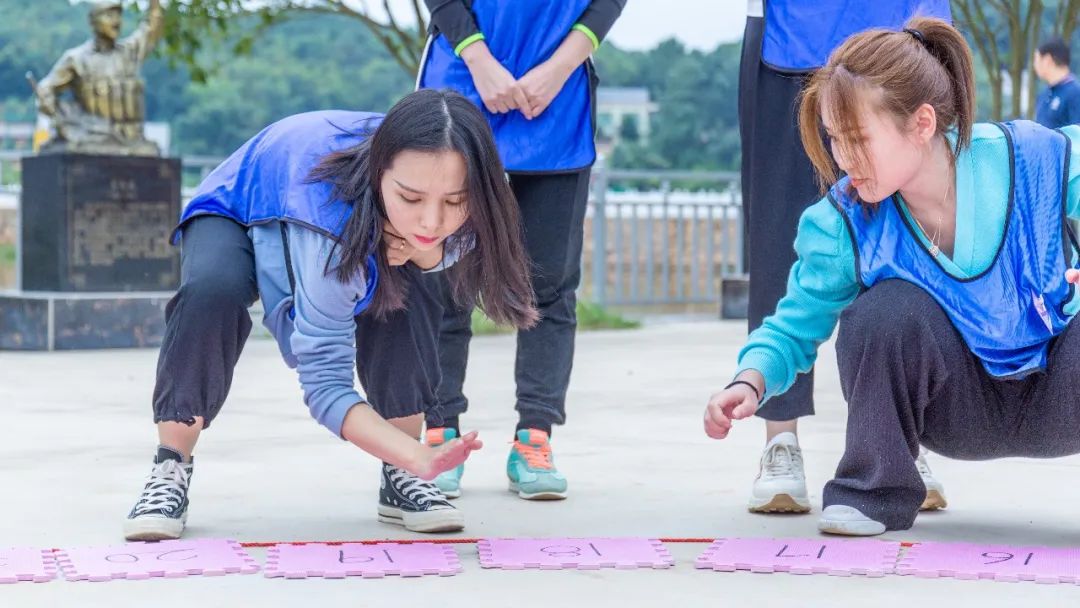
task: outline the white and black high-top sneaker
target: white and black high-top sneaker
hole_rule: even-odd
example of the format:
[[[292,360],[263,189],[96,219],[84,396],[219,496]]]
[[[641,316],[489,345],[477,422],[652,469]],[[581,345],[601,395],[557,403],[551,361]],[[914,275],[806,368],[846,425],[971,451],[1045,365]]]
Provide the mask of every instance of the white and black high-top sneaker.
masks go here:
[[[179,538],[185,527],[189,503],[187,495],[193,470],[193,463],[183,463],[181,454],[169,448],[159,446],[152,471],[139,499],[128,515],[123,527],[125,538],[130,541],[147,541]]]
[[[464,515],[452,506],[434,483],[430,481],[425,481],[403,469],[384,463],[382,467],[378,511],[378,521],[400,525],[411,531],[420,532],[447,532],[458,531],[464,528]]]

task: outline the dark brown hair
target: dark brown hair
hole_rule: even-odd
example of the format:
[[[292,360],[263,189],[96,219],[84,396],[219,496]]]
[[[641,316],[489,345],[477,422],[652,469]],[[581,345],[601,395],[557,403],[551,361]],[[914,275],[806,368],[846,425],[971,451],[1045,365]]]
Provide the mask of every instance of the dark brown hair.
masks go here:
[[[376,258],[380,280],[369,312],[380,317],[405,306],[406,285],[403,269],[389,266],[382,237],[387,218],[379,184],[396,155],[403,151],[437,152],[452,151],[461,155],[466,165],[466,223],[444,243],[444,256],[458,256],[458,260],[448,271],[454,300],[460,307],[480,306],[493,321],[521,328],[531,327],[537,319],[517,201],[506,179],[493,135],[485,118],[473,103],[456,92],[426,89],[409,94],[391,108],[377,128],[356,147],[327,155],[312,172],[310,179],[333,184],[332,198],[351,203],[353,208],[339,243],[341,257],[335,272],[343,283],[364,270],[369,255]]]
[[[901,126],[924,103],[933,107],[937,117],[937,135],[943,136],[950,128],[958,132],[953,157],[970,144],[975,106],[975,88],[971,52],[961,33],[945,21],[935,18],[917,17],[908,21],[903,31],[873,29],[851,36],[831,54],[825,66],[813,75],[800,96],[799,126],[802,143],[814,166],[823,192],[838,179],[834,162],[822,139],[822,114],[827,114],[833,125],[834,145],[856,165],[867,165],[868,157],[858,118],[861,103],[873,103],[879,111],[889,113]]]
[[[1069,46],[1061,37],[1054,37],[1041,43],[1036,50],[1039,55],[1050,56],[1057,67],[1069,67],[1071,59],[1071,54]]]

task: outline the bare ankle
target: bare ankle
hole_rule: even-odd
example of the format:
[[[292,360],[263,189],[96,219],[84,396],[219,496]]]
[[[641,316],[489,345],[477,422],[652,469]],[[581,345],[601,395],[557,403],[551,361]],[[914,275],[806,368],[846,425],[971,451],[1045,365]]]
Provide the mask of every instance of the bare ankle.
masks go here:
[[[797,419],[785,421],[778,421],[766,420],[766,442],[772,441],[776,436],[782,433],[789,432],[797,436]]]

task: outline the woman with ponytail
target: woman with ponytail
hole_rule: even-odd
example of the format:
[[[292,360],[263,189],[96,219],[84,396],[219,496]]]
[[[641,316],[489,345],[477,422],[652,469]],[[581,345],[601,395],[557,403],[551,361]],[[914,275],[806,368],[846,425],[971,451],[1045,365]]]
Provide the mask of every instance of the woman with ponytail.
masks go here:
[[[195,442],[219,411],[229,392],[233,371],[252,326],[246,308],[261,298],[265,325],[276,340],[286,364],[296,369],[311,416],[333,433],[383,461],[378,518],[420,532],[461,530],[464,519],[429,480],[460,465],[481,443],[474,432],[435,448],[418,442],[425,415],[437,417],[438,334],[443,298],[429,272],[446,271],[457,304],[478,305],[496,321],[526,329],[536,321],[518,211],[486,119],[470,101],[453,92],[422,90],[406,96],[386,114],[342,111],[312,112],[289,117],[267,127],[229,157],[205,179],[184,212],[174,238],[181,243],[181,287],[168,305],[152,403],[159,445],[149,480],[123,525],[128,540],[178,538],[185,527]],[[360,396],[353,383],[354,365],[367,396]],[[334,473],[312,462],[313,473]]]
[[[902,31],[870,30],[848,38],[809,81],[800,101],[800,135],[826,195],[803,214],[795,242],[798,258],[790,271],[787,294],[742,349],[734,382],[710,399],[705,414],[705,432],[712,438],[726,438],[735,421],[752,416],[763,401],[785,392],[815,361],[817,349],[840,325],[836,346],[842,390],[849,407],[846,447],[834,479],[825,486],[819,529],[827,533],[865,536],[911,527],[927,493],[914,459],[922,445],[951,458],[978,460],[1017,456],[1050,458],[1080,452],[1080,402],[1075,399],[1074,379],[1080,372],[1080,331],[1069,323],[1080,307],[1078,248],[1066,218],[1080,218],[1080,164],[1070,150],[1080,139],[1080,126],[1053,131],[1028,121],[975,125],[972,55],[961,34],[944,20],[915,17]]]

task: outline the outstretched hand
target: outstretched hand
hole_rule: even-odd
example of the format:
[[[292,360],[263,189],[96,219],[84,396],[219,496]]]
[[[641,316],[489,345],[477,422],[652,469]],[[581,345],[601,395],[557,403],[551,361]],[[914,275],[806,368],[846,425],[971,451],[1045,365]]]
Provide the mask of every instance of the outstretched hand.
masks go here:
[[[427,447],[426,456],[418,470],[412,472],[426,480],[432,480],[441,473],[452,469],[463,463],[468,458],[472,451],[481,449],[483,445],[482,441],[478,439],[478,432],[474,431],[436,447]]]
[[[757,396],[750,387],[742,384],[736,384],[712,396],[705,410],[704,423],[705,433],[710,437],[716,439],[724,439],[730,431],[734,421],[750,417],[755,413],[759,405]]]
[[[1074,285],[1080,286],[1080,270],[1074,269],[1068,269],[1065,274],[1066,281]]]

